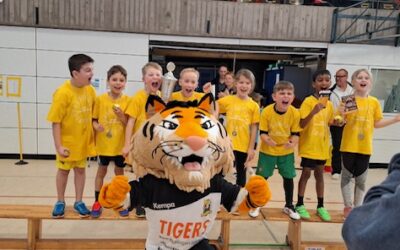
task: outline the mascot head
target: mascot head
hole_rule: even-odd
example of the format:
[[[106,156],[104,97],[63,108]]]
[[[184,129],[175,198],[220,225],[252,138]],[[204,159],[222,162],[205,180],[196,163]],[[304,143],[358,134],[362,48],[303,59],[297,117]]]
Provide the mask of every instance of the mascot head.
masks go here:
[[[149,118],[135,134],[132,140],[132,147],[130,155],[133,166],[138,178],[148,174],[161,178],[168,179],[170,183],[176,185],[179,189],[189,192],[195,190],[202,192],[210,186],[210,179],[219,173],[225,174],[232,171],[234,158],[230,140],[224,127],[211,115],[214,110],[214,101],[211,95],[207,94],[200,101],[182,102],[173,101],[165,105],[160,97],[150,95],[146,105],[146,111]]]

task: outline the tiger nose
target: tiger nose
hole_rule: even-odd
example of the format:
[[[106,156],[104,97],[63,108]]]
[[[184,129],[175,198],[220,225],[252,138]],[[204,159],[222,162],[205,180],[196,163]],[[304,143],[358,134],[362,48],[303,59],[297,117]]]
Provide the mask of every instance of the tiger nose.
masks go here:
[[[202,148],[207,142],[208,141],[204,138],[197,136],[189,136],[183,141],[194,151],[196,151]]]

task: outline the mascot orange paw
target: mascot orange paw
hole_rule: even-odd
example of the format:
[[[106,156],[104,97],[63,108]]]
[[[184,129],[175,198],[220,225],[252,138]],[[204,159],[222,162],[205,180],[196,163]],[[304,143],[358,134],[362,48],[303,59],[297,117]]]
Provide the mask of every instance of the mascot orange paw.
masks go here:
[[[126,194],[130,191],[131,187],[128,181],[128,177],[120,175],[114,177],[111,183],[105,184],[102,188],[99,195],[99,201],[101,205],[105,208],[111,208],[117,210],[121,209],[123,206],[124,201],[126,198]]]
[[[248,192],[247,196],[242,202],[239,206],[239,210],[242,211],[247,211],[252,208],[262,207],[269,201],[271,197],[271,193],[268,182],[262,177],[257,175],[253,175],[249,180],[245,186],[245,188]]]

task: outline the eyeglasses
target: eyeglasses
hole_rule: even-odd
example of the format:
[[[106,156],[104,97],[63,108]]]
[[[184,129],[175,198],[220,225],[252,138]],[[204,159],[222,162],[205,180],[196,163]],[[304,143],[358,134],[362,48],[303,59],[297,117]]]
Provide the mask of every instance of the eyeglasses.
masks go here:
[[[347,77],[347,75],[335,75],[336,79],[337,78]]]

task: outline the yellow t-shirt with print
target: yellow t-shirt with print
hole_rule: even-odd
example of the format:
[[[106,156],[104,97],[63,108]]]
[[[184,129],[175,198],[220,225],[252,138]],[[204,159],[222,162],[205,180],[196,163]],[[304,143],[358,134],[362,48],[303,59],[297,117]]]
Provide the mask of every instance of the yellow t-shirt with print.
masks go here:
[[[120,121],[116,115],[113,110],[113,105],[117,104],[124,113],[128,107],[129,97],[125,95],[120,96],[119,98],[114,100],[110,97],[109,93],[105,93],[105,94],[98,96],[95,103],[93,115],[93,119],[98,119],[98,123],[104,127],[104,132],[95,132],[96,136],[96,151],[98,155],[107,156],[114,156],[121,155],[124,144],[125,129],[125,125]]]
[[[329,158],[330,138],[329,127],[329,123],[333,118],[333,107],[332,102],[328,101],[325,108],[320,111],[315,115],[313,117],[300,133],[299,144],[299,156],[307,158],[317,160],[326,160]],[[303,102],[300,108],[300,118],[303,119],[307,117],[315,106],[320,101],[313,95],[306,98]]]
[[[145,107],[149,94],[143,89],[144,90],[139,90],[135,95],[131,97],[126,112],[126,114],[135,119],[135,122],[133,130],[133,134],[138,130],[147,119],[146,116],[146,112]],[[158,97],[159,96],[161,94],[157,93]]]
[[[242,152],[247,153],[248,148],[250,141],[250,125],[252,124],[259,123],[260,117],[259,105],[250,98],[244,99],[246,100],[241,99],[235,95],[231,95],[222,98],[218,100],[218,104],[220,109],[220,113],[222,114],[226,113],[227,124],[226,127],[228,134],[232,141],[234,150]]]
[[[277,146],[270,146],[261,140],[260,151],[266,154],[274,156],[281,156],[290,154],[294,152],[294,148],[288,149],[283,146],[288,142],[288,141],[292,134],[293,133],[299,133],[301,130],[299,123],[300,121],[300,114],[298,110],[291,105],[286,112],[282,114],[278,113],[275,109],[275,104],[271,104],[264,108],[261,113],[260,124],[260,131],[268,132],[268,136],[277,143]]]
[[[192,96],[188,97],[185,97],[183,96],[181,91],[176,91],[178,92],[173,92],[171,96],[170,101],[182,101],[184,102],[197,100],[199,101],[204,95],[204,93],[194,92],[193,92]]]
[[[357,153],[368,155],[371,155],[373,151],[372,140],[373,142],[374,123],[379,120],[383,119],[382,109],[379,102],[377,98],[371,96],[365,97],[356,97],[356,101],[358,109],[354,112],[346,115],[346,124],[344,128],[342,138],[340,151],[344,152]]]
[[[64,161],[79,161],[96,154],[94,148],[94,135],[92,127],[92,116],[96,95],[94,88],[91,86],[87,86],[79,88],[72,85],[69,79],[67,80],[54,92],[51,106],[47,118],[47,120],[53,123],[60,123],[61,127],[61,142],[62,146],[69,149],[69,157],[65,158],[61,157],[57,152],[57,159]]]

